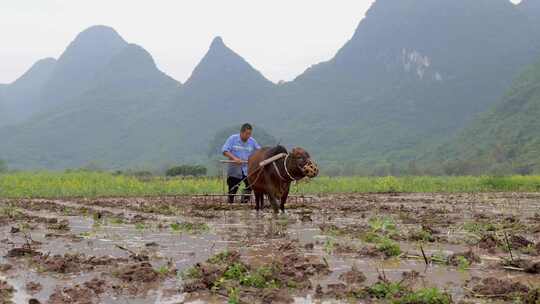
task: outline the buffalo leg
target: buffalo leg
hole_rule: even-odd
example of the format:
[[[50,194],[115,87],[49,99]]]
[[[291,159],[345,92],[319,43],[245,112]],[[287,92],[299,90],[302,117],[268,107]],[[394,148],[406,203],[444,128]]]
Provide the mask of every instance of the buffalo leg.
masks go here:
[[[273,195],[269,195],[269,199],[274,212],[275,213],[279,213],[279,209],[277,200]]]
[[[282,195],[281,200],[280,208],[283,213],[285,213],[285,204],[288,198],[289,192],[289,190],[286,190],[284,194]]]
[[[264,197],[264,194],[260,192],[255,192],[256,210],[259,211],[261,209]]]

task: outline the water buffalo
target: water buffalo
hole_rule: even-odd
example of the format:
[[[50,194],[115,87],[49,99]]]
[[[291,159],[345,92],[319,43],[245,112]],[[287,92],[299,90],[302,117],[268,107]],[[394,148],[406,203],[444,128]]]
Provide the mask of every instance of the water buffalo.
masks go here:
[[[263,204],[265,193],[268,197],[275,213],[279,213],[277,202],[278,198],[280,201],[280,208],[283,213],[285,210],[285,206],[289,193],[291,182],[307,177],[312,178],[318,176],[319,170],[315,162],[311,160],[309,153],[301,148],[294,148],[289,154],[283,146],[279,146],[273,147],[265,147],[255,152],[248,160],[248,181],[255,194],[256,202],[256,209],[259,211]],[[288,156],[279,159],[263,167],[259,167],[261,162],[282,153]]]

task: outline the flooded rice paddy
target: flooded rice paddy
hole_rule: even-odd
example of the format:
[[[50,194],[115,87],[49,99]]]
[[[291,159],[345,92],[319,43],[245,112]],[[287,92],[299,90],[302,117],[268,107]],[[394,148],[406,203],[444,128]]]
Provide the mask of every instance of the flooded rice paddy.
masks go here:
[[[507,193],[473,194],[405,194],[389,193],[322,196],[306,202],[293,202],[287,205],[287,214],[274,215],[269,208],[257,213],[250,205],[229,205],[219,200],[196,197],[130,198],[43,200],[0,200],[0,303],[85,303],[171,303],[460,303],[513,302],[538,303],[540,296],[540,194]]]

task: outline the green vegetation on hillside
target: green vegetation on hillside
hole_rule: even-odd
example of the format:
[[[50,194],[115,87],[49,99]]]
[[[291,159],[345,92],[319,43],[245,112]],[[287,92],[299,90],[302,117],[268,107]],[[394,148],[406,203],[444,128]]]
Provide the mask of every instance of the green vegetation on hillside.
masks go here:
[[[101,172],[88,172],[81,171],[64,173],[56,172],[25,172],[0,174],[0,198],[48,198],[81,197],[126,196],[149,196],[224,193],[223,182],[220,178],[209,177],[193,178],[167,178],[163,177],[141,178],[134,176],[115,175]],[[302,182],[297,186],[292,185],[292,194],[366,193],[373,192],[491,192],[521,191],[526,192],[540,191],[540,176],[519,176],[497,177],[482,176],[480,177],[343,177],[339,178],[321,177],[308,182]]]
[[[1,159],[0,160],[0,173],[3,172],[7,171],[8,167],[7,168],[7,163]]]
[[[531,66],[523,72],[521,76],[517,78],[513,85],[501,102],[490,111],[483,114],[453,140],[434,151],[427,158],[431,161],[446,161],[443,166],[447,167],[447,173],[464,174],[478,174],[482,172],[489,172],[493,174],[528,174],[540,172],[540,61],[535,65]]]
[[[331,60],[314,66],[292,81],[276,85],[267,79],[249,63],[225,44],[221,38],[216,38],[185,84],[181,85],[160,71],[149,54],[142,48],[125,41],[114,29],[102,26],[92,27],[80,33],[56,62],[50,62],[51,73],[30,73],[18,82],[19,87],[35,89],[15,92],[12,84],[2,87],[0,110],[17,100],[28,100],[32,104],[21,109],[41,109],[33,118],[19,124],[0,128],[0,153],[14,169],[41,169],[54,170],[81,167],[93,162],[107,169],[145,168],[154,169],[180,163],[207,163],[209,145],[217,132],[228,126],[248,121],[264,127],[287,147],[300,146],[305,147],[322,166],[334,174],[402,174],[412,160],[456,133],[477,114],[489,109],[509,87],[516,74],[540,53],[540,30],[530,22],[537,11],[533,6],[515,6],[507,0],[376,0],[353,36]]]
[[[179,166],[176,166],[171,168],[167,170],[165,175],[170,177],[179,176],[202,176],[207,174],[207,170],[204,166],[196,165],[183,165]]]

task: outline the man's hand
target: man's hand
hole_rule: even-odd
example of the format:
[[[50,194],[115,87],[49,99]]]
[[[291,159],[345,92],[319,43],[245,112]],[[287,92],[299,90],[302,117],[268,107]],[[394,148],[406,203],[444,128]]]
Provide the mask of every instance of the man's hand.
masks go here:
[[[238,165],[242,165],[243,164],[243,160],[235,156],[231,153],[227,151],[223,153],[224,155],[236,164]]]

